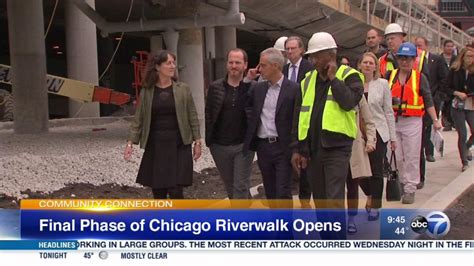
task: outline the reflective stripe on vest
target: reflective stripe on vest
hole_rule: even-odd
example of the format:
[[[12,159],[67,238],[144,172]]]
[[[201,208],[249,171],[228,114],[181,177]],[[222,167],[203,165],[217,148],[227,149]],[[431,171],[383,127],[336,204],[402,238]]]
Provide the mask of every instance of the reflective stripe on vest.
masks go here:
[[[413,70],[412,71],[409,81],[411,81],[409,85],[405,84],[406,87],[401,86],[397,80],[394,85],[395,76],[398,74],[398,69],[391,71],[389,82],[389,86],[392,91],[392,97],[401,97],[401,90],[407,87],[410,90],[405,90],[403,94],[403,99],[400,99],[406,103],[401,105],[405,116],[422,116],[424,113],[424,105],[423,98],[419,96],[420,72]],[[399,105],[392,105],[396,116]],[[399,95],[394,95],[395,92],[396,94],[400,89]],[[394,91],[394,86],[398,86],[396,88]]]
[[[379,59],[380,71],[381,77],[385,77],[385,75],[387,72],[395,69],[393,64],[392,62],[387,60],[388,52],[387,52]]]
[[[357,133],[356,114],[355,110],[346,111],[341,108],[338,103],[334,100],[331,87],[329,87],[328,93],[323,113],[322,124],[322,129],[330,132],[341,133],[355,140]],[[302,141],[302,140],[306,139],[310,125],[310,122],[313,109],[316,91],[317,70],[313,70],[307,74],[305,79],[301,83],[302,97],[303,99],[299,115],[298,134],[298,140]],[[363,82],[364,78],[361,73],[350,67],[344,65],[339,67],[336,73],[336,78],[343,81],[350,75],[356,73],[360,76]]]
[[[426,54],[427,53],[423,50],[419,49],[417,51],[418,56],[416,58],[414,65],[414,70],[418,70],[420,72],[424,71],[423,70],[423,65]]]

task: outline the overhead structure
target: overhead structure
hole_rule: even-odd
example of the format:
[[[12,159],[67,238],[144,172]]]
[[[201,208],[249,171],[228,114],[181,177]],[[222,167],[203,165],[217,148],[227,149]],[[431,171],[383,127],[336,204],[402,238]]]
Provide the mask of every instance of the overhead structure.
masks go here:
[[[105,19],[83,0],[73,0],[76,6],[97,25],[101,32],[102,36],[107,36],[111,33],[122,32],[136,32],[166,30],[172,29],[177,30],[216,26],[224,26],[243,25],[245,22],[245,15],[239,11],[239,0],[229,0],[227,11],[224,15],[202,16],[196,16],[193,18],[180,18],[170,19],[144,20],[125,22],[110,22]]]
[[[330,33],[336,40],[341,54],[357,56],[365,49],[365,34],[370,28],[375,28],[383,32],[386,26],[392,23],[398,23],[408,35],[406,39],[411,40],[416,36],[424,36],[436,46],[441,46],[443,40],[452,39],[457,46],[462,46],[473,40],[469,35],[435,13],[418,1],[408,0],[355,0],[345,1],[323,0],[300,0],[288,1],[284,0],[262,1],[240,0],[240,10],[246,14],[246,24],[237,27],[240,29],[253,32],[275,40],[282,35],[286,36],[297,35],[308,41],[314,32],[324,31]],[[209,15],[224,10],[226,7],[221,0],[207,0],[204,4]]]

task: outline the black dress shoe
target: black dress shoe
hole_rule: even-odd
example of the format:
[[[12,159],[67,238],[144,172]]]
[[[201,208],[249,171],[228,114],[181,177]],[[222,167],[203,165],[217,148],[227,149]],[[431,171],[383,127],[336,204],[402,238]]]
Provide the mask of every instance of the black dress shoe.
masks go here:
[[[436,161],[433,155],[427,155],[426,157],[426,161],[431,162],[435,162]]]
[[[371,211],[368,216],[368,221],[375,221],[379,219],[379,216],[380,214],[378,210],[376,211]]]

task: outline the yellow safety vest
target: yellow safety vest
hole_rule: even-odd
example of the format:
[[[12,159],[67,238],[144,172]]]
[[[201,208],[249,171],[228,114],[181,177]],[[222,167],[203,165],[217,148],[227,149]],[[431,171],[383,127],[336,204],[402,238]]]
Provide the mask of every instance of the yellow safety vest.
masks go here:
[[[331,132],[344,134],[350,138],[355,139],[357,135],[356,110],[346,111],[340,107],[338,103],[334,100],[331,87],[329,87],[328,94],[323,112],[322,125],[322,129]],[[301,83],[301,90],[303,99],[299,115],[298,134],[298,140],[301,141],[306,139],[310,124],[311,116],[313,108],[316,90],[316,86],[317,70],[312,71],[307,73],[306,77]],[[341,64],[336,73],[336,78],[343,81],[350,75],[356,73],[359,75],[363,83],[364,79],[363,74],[352,68]]]

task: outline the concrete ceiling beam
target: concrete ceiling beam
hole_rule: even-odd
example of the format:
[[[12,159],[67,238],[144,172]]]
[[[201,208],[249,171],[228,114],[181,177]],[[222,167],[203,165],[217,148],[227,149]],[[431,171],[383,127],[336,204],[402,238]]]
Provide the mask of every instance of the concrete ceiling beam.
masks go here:
[[[105,19],[83,0],[73,0],[75,5],[90,19],[94,22],[101,31],[101,35],[105,37],[112,33],[121,32],[157,31],[162,30],[166,31],[205,27],[224,26],[239,26],[245,24],[245,15],[239,11],[239,0],[229,0],[229,7],[225,15],[200,17],[188,18],[183,18],[160,20],[152,20],[146,21],[142,20],[129,22],[109,22]]]

